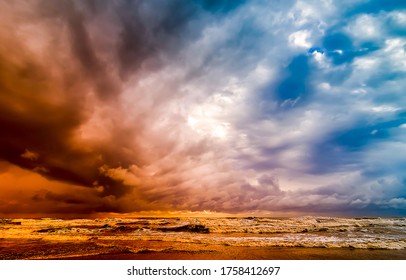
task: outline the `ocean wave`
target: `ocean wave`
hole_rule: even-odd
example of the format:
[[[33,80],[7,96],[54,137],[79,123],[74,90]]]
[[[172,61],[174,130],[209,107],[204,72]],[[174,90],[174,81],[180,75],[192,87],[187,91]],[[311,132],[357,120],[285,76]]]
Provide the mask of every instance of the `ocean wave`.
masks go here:
[[[253,217],[239,218],[160,218],[148,219],[144,218],[124,219],[99,219],[95,220],[85,219],[69,220],[47,219],[26,219],[2,220],[0,227],[0,238],[22,238],[52,240],[88,240],[96,238],[100,240],[123,240],[164,241],[232,246],[289,247],[351,248],[364,249],[406,249],[406,218],[350,218],[328,217],[309,217],[287,218]]]

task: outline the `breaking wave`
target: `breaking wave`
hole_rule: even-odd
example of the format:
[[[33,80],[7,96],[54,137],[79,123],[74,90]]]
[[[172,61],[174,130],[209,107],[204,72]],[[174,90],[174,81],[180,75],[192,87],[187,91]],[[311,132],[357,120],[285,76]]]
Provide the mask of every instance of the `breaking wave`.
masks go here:
[[[406,218],[348,218],[326,217],[272,218],[246,217],[248,218],[146,218],[124,219],[118,218],[89,220],[91,219],[66,220],[48,219],[44,220],[24,219],[7,220],[3,219],[0,223],[0,235],[4,238],[11,238],[16,235],[27,238],[40,238],[50,240],[68,239],[79,240],[99,239],[176,241],[182,243],[193,243],[235,246],[290,247],[350,248],[369,249],[406,249]]]

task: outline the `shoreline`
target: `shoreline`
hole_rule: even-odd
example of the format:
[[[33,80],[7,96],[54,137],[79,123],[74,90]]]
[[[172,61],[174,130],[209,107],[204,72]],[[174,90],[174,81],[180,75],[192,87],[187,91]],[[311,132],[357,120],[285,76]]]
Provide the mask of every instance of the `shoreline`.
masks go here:
[[[166,251],[157,252],[151,251],[139,253],[124,252],[97,254],[99,255],[68,257],[55,259],[62,260],[406,260],[406,250],[365,249],[335,248],[297,248],[275,247],[270,248],[252,247],[227,247],[222,250],[214,251]]]
[[[90,241],[83,242],[70,242],[35,240],[24,240],[20,239],[8,240],[3,239],[0,248],[0,260],[7,260],[406,260],[406,249],[365,249],[343,248],[280,247],[254,246],[250,247],[244,246],[217,245],[207,244],[189,244],[185,246],[180,246],[176,242],[158,241],[121,241],[117,240],[98,244]]]

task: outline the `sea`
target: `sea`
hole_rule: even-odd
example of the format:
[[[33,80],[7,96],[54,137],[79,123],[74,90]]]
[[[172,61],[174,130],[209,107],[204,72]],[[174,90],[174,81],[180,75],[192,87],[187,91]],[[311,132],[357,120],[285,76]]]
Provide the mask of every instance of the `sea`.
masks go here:
[[[0,219],[0,238],[9,240],[15,238],[74,241],[97,239],[137,240],[144,241],[162,241],[216,245],[237,246],[286,247],[331,248],[383,249],[393,250],[406,249],[406,217],[394,218],[364,217],[360,218],[322,217],[305,216],[292,218],[254,217],[242,217],[162,218],[153,217],[137,218],[76,219],[69,220],[57,219]]]

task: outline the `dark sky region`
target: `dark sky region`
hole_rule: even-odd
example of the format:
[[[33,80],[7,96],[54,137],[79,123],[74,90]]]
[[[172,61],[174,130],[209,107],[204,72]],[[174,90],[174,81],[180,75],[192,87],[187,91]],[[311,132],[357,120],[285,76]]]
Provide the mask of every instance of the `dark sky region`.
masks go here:
[[[75,216],[142,213],[270,213],[281,216],[293,214],[398,216],[406,214],[406,5],[404,1],[324,0],[282,1],[254,0],[238,1],[182,0],[106,1],[0,0],[0,216]]]

